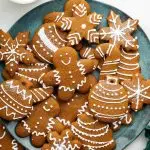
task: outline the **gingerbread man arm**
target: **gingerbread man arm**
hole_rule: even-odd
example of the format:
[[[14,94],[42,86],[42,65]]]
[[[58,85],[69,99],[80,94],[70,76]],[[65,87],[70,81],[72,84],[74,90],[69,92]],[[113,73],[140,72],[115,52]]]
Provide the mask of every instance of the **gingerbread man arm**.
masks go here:
[[[89,73],[93,71],[97,68],[98,63],[97,60],[92,59],[94,60],[92,60],[86,59],[83,59],[79,60],[77,64],[79,68],[80,72],[81,70],[83,74]]]
[[[57,22],[61,20],[62,18],[63,16],[64,18],[64,12],[54,12],[47,14],[44,18],[44,23],[48,23]]]

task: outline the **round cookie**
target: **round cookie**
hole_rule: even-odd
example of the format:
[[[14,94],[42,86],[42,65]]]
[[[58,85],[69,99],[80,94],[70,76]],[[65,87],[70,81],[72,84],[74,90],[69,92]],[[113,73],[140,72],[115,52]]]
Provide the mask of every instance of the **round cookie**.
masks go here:
[[[36,63],[34,64],[30,65],[32,66],[28,66],[26,65],[20,64],[17,72],[15,72],[15,76],[14,74],[13,79],[19,80],[23,78],[29,80],[31,83],[32,81],[32,87],[35,88],[39,87],[41,85],[38,83],[38,79],[44,74],[50,71],[51,69],[49,65],[45,63]],[[2,75],[3,73],[3,77],[6,79],[10,79],[11,78],[6,70],[4,68]]]
[[[150,104],[150,80],[145,80],[143,76],[141,74],[137,74],[133,76],[131,80],[122,81],[121,83],[128,92],[128,97],[131,104],[131,106],[132,110],[137,111],[141,110],[142,109],[144,104]]]
[[[22,83],[26,81],[12,80],[6,80],[8,81],[4,81],[0,86],[0,117],[6,120],[10,120],[8,121],[20,119],[28,115],[33,108],[33,106],[32,108],[33,103],[37,103],[46,99],[52,94],[53,90],[53,88],[52,87],[42,88],[32,89],[30,90],[25,87],[24,84],[29,84],[27,83]]]
[[[115,142],[113,138],[112,132],[108,124],[102,123],[97,120],[94,119],[92,115],[88,112],[86,112],[80,115],[79,115],[76,122],[72,123],[71,130],[75,136],[79,139],[82,144],[83,148],[81,149],[85,150],[89,149],[100,150],[113,150],[115,147]]]
[[[53,61],[54,65],[56,69],[52,71],[51,71],[42,77],[40,83],[44,83],[44,84],[54,86],[59,85],[58,92],[58,98],[62,100],[67,101],[72,98],[74,94],[76,89],[79,91],[81,90],[83,92],[88,92],[91,86],[90,82],[87,81],[87,77],[85,75],[90,72],[91,72],[96,69],[97,64],[94,60],[82,59],[78,61],[78,55],[76,51],[73,48],[69,47],[63,47],[65,48],[61,48],[54,54]]]
[[[6,70],[9,72],[10,76],[13,76],[18,69],[19,63],[19,62],[23,63],[27,65],[29,65],[36,62],[36,61],[32,53],[26,50],[25,47],[26,47],[29,40],[29,32],[23,32],[18,33],[18,34],[14,40],[13,39],[9,33],[5,33],[4,31],[0,30],[0,60],[5,62]]]
[[[31,111],[32,107],[32,93],[21,84],[22,83],[16,80],[7,80],[9,81],[4,81],[0,86],[0,117],[7,120],[14,120],[19,119],[24,117]]]
[[[76,139],[74,139],[74,136],[70,129],[65,129],[65,130],[60,133],[62,134],[57,133],[56,131],[54,132],[55,131],[50,131],[48,134],[47,141],[48,139],[49,144],[44,144],[42,148],[42,150],[57,150],[61,149],[66,150],[80,150],[81,146],[81,143]]]
[[[0,122],[0,150],[23,150],[23,148],[16,140],[12,138],[8,132],[6,130],[4,125]]]
[[[33,52],[38,59],[43,62],[50,63],[52,63],[53,56],[56,51],[60,48],[65,46],[67,44],[66,37],[66,33],[61,31],[58,29],[56,27],[54,23],[49,23],[42,25],[37,31],[34,36],[32,40],[31,46],[32,45]]]
[[[101,121],[111,123],[115,122],[120,124],[127,124],[131,123],[132,119],[130,113],[129,115],[129,111],[128,102],[129,104],[127,93],[125,89],[118,83],[118,77],[109,76],[108,75],[106,80],[100,80],[98,84],[94,86],[91,90],[88,98],[89,102],[89,108],[90,110],[97,119]],[[117,121],[119,122],[116,122]]]
[[[139,53],[138,51],[136,52],[126,52],[123,48],[121,51],[120,63],[119,61],[117,72],[117,76],[118,76],[120,80],[127,80],[131,79],[133,75],[140,73],[139,57]]]
[[[53,118],[57,116],[59,114],[60,110],[59,104],[58,103],[54,98],[50,97],[50,98],[34,106],[34,107],[30,114],[29,114],[27,118],[26,118],[20,122],[18,124],[16,128],[16,132],[18,136],[23,137],[31,136],[31,140],[32,144],[36,147],[40,147],[44,144],[46,140],[47,132],[51,130],[53,128],[52,125],[56,122],[53,122]]]

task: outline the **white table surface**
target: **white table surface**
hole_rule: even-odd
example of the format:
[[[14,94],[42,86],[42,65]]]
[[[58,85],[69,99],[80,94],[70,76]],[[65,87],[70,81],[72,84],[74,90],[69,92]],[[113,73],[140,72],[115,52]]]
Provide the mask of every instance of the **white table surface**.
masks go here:
[[[150,40],[150,21],[149,17],[150,11],[150,0],[95,0],[98,1],[104,2],[106,3],[114,6],[120,9],[131,16],[132,18],[139,19],[140,23],[140,26],[144,29]],[[42,3],[49,1],[50,0],[40,0],[35,3],[27,5],[21,5],[10,2],[8,1],[10,0],[0,0],[0,28],[1,28],[6,31],[22,16],[27,12],[33,8],[37,6]],[[144,136],[144,131],[135,141],[126,148],[126,150],[143,150],[145,147],[147,140]]]

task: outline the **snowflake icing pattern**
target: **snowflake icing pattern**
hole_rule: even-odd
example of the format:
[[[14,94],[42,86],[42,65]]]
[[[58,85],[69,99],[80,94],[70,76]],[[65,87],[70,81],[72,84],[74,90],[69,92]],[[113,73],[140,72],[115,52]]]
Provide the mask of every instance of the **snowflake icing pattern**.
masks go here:
[[[129,19],[123,23],[122,22],[119,15],[116,14],[112,11],[111,11],[109,16],[108,17],[108,21],[109,27],[105,27],[100,30],[100,38],[104,40],[110,41],[110,42],[112,45],[112,47],[117,46],[122,46],[128,50],[137,50],[139,48],[138,44],[137,37],[133,38],[131,35],[131,33],[137,29],[138,21],[139,20],[135,20]]]
[[[15,39],[13,40],[10,34],[6,33],[1,30],[0,31],[0,60],[5,62],[6,68],[6,69],[10,74],[12,77],[14,74],[18,69],[19,62],[21,62],[28,65],[29,64],[34,63],[35,61],[34,57],[32,53],[26,50],[25,49],[25,48],[27,45],[29,38],[29,33],[27,32],[19,33]]]

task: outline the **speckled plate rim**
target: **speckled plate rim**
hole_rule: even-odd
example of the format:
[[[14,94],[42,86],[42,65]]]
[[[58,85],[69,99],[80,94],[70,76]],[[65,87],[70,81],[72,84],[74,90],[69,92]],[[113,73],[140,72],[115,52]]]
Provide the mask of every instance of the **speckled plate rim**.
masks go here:
[[[20,22],[25,18],[29,16],[31,16],[29,15],[33,13],[38,9],[40,9],[50,3],[54,2],[55,1],[49,1],[51,2],[47,2],[40,5],[31,10],[18,20],[9,30],[9,32],[13,35],[15,35],[15,31],[14,29],[17,23],[18,25],[19,23]],[[117,8],[115,8],[115,7],[101,2],[89,0],[86,0],[90,3],[98,3],[96,4],[101,5],[105,7],[110,8],[110,10],[112,9],[118,12],[122,12],[120,13],[124,14],[124,16],[128,17],[132,18],[131,17],[122,11]],[[121,148],[124,149],[130,144],[140,135],[143,130],[144,130],[145,126],[144,126],[142,130],[140,130],[136,136],[133,137],[135,138],[130,139],[130,141],[123,147]],[[144,31],[144,30],[139,27],[139,28],[141,31],[146,40],[148,40],[148,45],[150,45],[150,42],[147,36]],[[4,121],[4,122],[6,125],[7,130],[11,132],[12,136],[16,137],[14,136],[16,135],[12,135],[16,133],[12,133],[10,130],[9,125],[8,123]],[[64,1],[62,0],[55,0],[56,3],[61,4],[61,1]],[[16,124],[16,122],[11,122],[12,125],[13,123]],[[147,125],[148,123],[150,120],[147,120]],[[148,110],[150,107],[148,106],[147,107]],[[116,148],[116,150],[121,150],[117,148]],[[28,148],[25,146],[24,144],[25,148]],[[51,9],[50,7],[49,12]],[[19,140],[18,137],[17,140]],[[37,148],[34,149],[37,150]],[[147,76],[146,77],[147,79]]]

